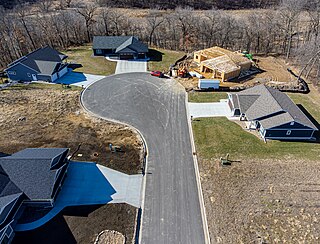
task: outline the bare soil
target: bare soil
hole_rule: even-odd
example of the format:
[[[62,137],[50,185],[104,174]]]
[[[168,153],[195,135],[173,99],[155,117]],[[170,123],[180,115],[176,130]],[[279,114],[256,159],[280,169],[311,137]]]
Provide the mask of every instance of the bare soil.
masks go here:
[[[97,243],[95,244],[123,244],[125,243],[125,239],[124,237],[121,233],[114,231],[104,230],[106,231],[101,232],[97,238],[95,242]]]
[[[254,57],[258,59],[258,66],[263,72],[250,76],[243,80],[236,82],[223,82],[220,86],[226,87],[247,86],[251,86],[257,82],[262,83],[269,83],[272,85],[291,85],[295,84],[296,79],[293,75],[288,72],[287,68],[291,67],[287,64],[286,64],[284,60],[280,58],[270,56],[268,57]],[[186,89],[197,88],[198,80],[197,78],[176,78]]]
[[[319,243],[320,233],[320,207],[318,203],[320,196],[320,180],[317,173],[320,169],[320,162],[302,161],[293,159],[285,160],[255,160],[234,162],[231,167],[222,167],[218,161],[212,160],[205,160],[200,157],[200,171],[210,235],[212,242],[225,243]]]
[[[10,154],[28,147],[68,147],[72,153],[81,145],[73,160],[86,161],[92,161],[128,174],[135,174],[141,172],[141,165],[142,145],[140,137],[135,132],[124,126],[89,117],[81,107],[79,101],[80,90],[66,90],[46,88],[40,89],[12,89],[0,91],[0,132],[1,136],[0,145],[0,152]],[[54,243],[65,243],[65,234],[53,235],[54,239],[49,241],[50,232],[57,232],[57,230],[52,231],[50,225],[60,229],[61,233],[71,233],[73,239],[79,243],[92,243],[100,232],[106,229],[120,231],[130,243],[134,235],[134,228],[137,209],[125,204],[106,205],[92,210],[88,217],[58,217],[38,230],[17,235],[15,244],[28,240],[32,243],[49,243],[54,240]],[[124,152],[110,153],[109,143],[122,147]],[[57,223],[65,223],[61,225]]]

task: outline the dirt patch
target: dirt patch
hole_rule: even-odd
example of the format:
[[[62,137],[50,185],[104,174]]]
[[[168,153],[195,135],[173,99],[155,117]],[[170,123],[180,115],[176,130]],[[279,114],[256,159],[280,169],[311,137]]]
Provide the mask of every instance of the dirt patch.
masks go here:
[[[142,142],[136,133],[124,126],[89,117],[81,108],[79,102],[80,91],[66,90],[57,90],[46,88],[44,89],[16,89],[4,90],[0,92],[0,109],[1,113],[0,120],[1,125],[0,130],[1,137],[0,146],[0,152],[10,154],[28,147],[69,147],[72,154],[82,144],[72,160],[92,161],[128,174],[135,174],[141,172]],[[132,240],[134,233],[134,228],[137,209],[127,205],[115,204],[103,206],[94,210],[89,216],[84,218],[76,217],[65,217],[66,221],[61,228],[69,228],[77,243],[91,243],[100,232],[107,229],[121,232],[128,240]],[[29,243],[48,243],[48,235],[39,232],[49,232],[53,229],[45,230],[50,224],[60,228],[58,223],[49,223],[43,227],[32,232],[17,233],[17,241],[22,237],[26,239],[31,238],[37,239]],[[125,151],[117,153],[110,153],[109,143],[122,147]],[[65,243],[63,234],[59,239],[54,238],[55,243]],[[49,222],[62,221],[56,218]],[[65,233],[69,231],[61,231]]]
[[[123,235],[121,233],[114,231],[104,230],[106,231],[101,232],[97,238],[95,242],[95,244],[123,244],[125,243],[125,239]]]
[[[239,86],[241,87],[252,86],[256,84],[264,83],[268,83],[273,86],[289,86],[296,85],[296,78],[287,70],[289,67],[283,59],[270,56],[271,57],[261,57],[256,57],[258,60],[257,65],[263,72],[255,74],[244,79],[240,81],[232,82],[224,82],[219,85],[222,87],[235,87]],[[198,78],[176,78],[185,88],[189,89],[191,88],[196,89],[198,84]],[[192,68],[198,71],[195,66]]]
[[[219,160],[205,160],[200,157],[200,172],[210,235],[212,242],[227,243],[318,243],[320,236],[320,228],[319,219],[320,207],[318,203],[320,195],[320,181],[318,175],[320,168],[319,162],[305,161],[299,161],[294,159],[282,160],[253,160],[234,163],[229,167],[221,167]]]
[[[27,147],[68,147],[72,153],[81,145],[79,150],[75,155],[74,160],[88,161],[92,161],[123,172],[129,174],[137,173],[141,171],[140,155],[142,148],[142,143],[137,134],[125,126],[107,122],[103,120],[90,117],[83,111],[79,104],[79,91],[72,91],[44,89],[36,89],[32,90],[7,90],[1,92],[0,103],[1,114],[0,121],[1,125],[0,130],[1,135],[0,148],[0,152],[13,153]],[[109,147],[109,143],[120,146],[124,149],[124,152],[118,153],[111,153]]]

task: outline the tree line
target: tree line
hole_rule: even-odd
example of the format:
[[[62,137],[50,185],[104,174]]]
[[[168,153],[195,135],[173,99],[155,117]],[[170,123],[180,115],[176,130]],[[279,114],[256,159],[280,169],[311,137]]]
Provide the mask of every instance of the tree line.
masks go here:
[[[20,5],[10,11],[0,7],[0,66],[4,68],[9,63],[21,56],[35,49],[47,44],[51,46],[62,50],[72,46],[76,46],[91,42],[94,35],[135,35],[151,46],[188,52],[216,45],[234,50],[245,50],[249,52],[265,55],[282,55],[287,59],[295,59],[302,65],[309,62],[310,58],[319,51],[320,11],[320,1],[314,2],[313,8],[307,8],[311,1],[303,0],[283,0],[275,9],[251,10],[249,14],[236,14],[232,11],[212,9],[204,11],[197,11],[192,8],[177,8],[170,10],[149,9],[146,13],[135,16],[113,7],[107,7],[99,1],[79,5],[74,0],[63,0],[57,1],[43,0],[35,5]],[[312,68],[319,76],[319,58],[315,56],[315,61],[311,61]]]
[[[260,8],[264,8],[268,7],[273,6],[279,2],[279,0],[169,0],[141,0],[137,1],[133,0],[97,0],[96,2],[101,5],[108,5],[109,7],[138,8],[153,8],[170,9],[174,9],[177,7],[191,7],[195,9],[199,9],[206,10],[214,8],[225,9],[237,9]],[[27,2],[40,2],[43,0],[0,0],[0,4],[6,8],[12,8],[17,5]]]

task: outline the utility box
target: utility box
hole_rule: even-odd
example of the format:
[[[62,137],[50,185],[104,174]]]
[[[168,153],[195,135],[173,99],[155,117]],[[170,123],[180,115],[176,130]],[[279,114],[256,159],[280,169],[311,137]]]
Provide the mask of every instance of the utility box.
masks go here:
[[[198,86],[198,88],[202,90],[211,89],[219,89],[220,81],[221,80],[211,79],[199,79]]]

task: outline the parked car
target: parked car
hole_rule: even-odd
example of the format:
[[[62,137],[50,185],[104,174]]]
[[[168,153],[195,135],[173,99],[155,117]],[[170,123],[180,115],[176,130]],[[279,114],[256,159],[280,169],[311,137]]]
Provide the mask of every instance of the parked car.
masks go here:
[[[165,76],[164,75],[161,71],[151,71],[151,75],[154,76],[161,78]]]

